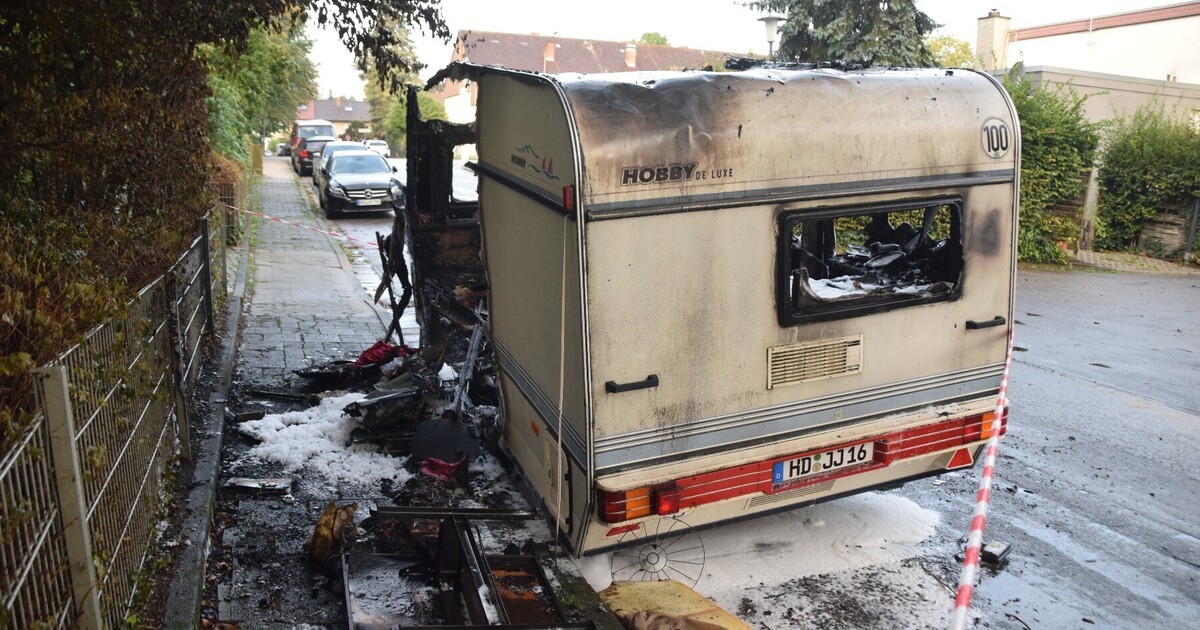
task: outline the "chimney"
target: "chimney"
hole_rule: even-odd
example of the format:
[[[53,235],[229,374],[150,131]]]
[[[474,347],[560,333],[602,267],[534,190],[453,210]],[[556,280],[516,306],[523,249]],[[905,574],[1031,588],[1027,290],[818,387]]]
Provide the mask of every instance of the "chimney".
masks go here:
[[[555,44],[552,40],[545,45],[544,50],[544,63],[553,63],[555,60]]]
[[[1002,16],[999,11],[992,9],[986,17],[978,19],[975,69],[986,71],[1007,69],[1006,53],[1009,36],[1009,26],[1010,18]]]
[[[625,63],[627,68],[632,69],[637,69],[637,45],[634,43],[627,43],[625,50]]]

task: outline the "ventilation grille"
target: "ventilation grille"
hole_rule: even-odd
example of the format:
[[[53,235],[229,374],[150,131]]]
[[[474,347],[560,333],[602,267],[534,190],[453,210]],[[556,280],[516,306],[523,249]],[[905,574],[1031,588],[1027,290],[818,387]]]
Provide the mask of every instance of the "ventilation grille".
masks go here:
[[[831,490],[836,480],[828,480],[823,482],[791,490],[769,495],[764,495],[756,496],[748,500],[746,509],[750,509],[772,504],[786,501],[808,495],[820,493]]]
[[[862,351],[863,335],[856,335],[835,339],[768,348],[768,389],[783,385],[802,383],[862,373]]]

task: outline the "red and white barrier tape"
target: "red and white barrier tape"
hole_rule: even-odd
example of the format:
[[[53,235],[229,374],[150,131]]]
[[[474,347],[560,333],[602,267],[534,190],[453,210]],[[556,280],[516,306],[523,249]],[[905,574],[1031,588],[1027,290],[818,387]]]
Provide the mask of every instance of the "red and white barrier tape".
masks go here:
[[[316,227],[295,222],[253,211],[226,205],[228,208],[276,222],[281,223],[334,237],[365,244],[374,247],[378,247],[377,243],[357,238],[344,233],[322,230]]]
[[[1010,326],[1005,362],[994,417],[992,421],[991,434],[986,446],[977,500],[962,567],[951,625],[952,630],[965,630],[968,619],[970,603],[978,571],[983,534],[987,519],[1002,419],[1007,399],[1007,388],[1013,348],[1014,331]]]

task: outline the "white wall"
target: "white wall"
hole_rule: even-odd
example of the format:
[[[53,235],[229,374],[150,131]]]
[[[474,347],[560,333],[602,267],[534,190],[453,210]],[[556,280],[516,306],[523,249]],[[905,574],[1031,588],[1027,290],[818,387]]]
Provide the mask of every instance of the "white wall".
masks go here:
[[[1007,52],[1007,65],[1024,62],[1026,66],[1050,66],[1164,81],[1171,77],[1178,82],[1200,84],[1200,15],[1172,20],[1102,29],[1090,32],[1076,33],[1009,42]]]

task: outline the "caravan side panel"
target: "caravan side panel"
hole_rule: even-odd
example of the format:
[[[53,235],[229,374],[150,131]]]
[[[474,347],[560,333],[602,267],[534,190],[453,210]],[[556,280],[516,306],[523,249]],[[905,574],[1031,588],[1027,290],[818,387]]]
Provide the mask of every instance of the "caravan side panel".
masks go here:
[[[578,227],[577,222],[538,198],[561,200],[563,187],[575,184],[574,148],[563,105],[551,85],[495,75],[481,77],[478,129],[480,157],[480,213],[484,254],[490,282],[489,333],[499,363],[506,441],[550,511],[585,510],[585,495],[572,496],[568,488],[559,488],[562,478],[586,479],[589,459],[584,380]],[[569,519],[564,518],[563,530],[570,535]]]

